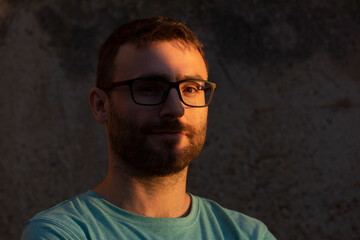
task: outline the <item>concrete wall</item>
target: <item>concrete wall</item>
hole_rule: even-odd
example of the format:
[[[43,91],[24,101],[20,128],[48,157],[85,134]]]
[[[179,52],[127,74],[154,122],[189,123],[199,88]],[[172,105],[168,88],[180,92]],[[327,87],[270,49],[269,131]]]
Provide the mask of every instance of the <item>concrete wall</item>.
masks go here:
[[[278,239],[358,239],[360,232],[360,90],[360,1],[286,1],[282,0],[258,1],[185,0],[181,1],[141,0],[107,1],[0,0],[0,151],[1,155],[0,170],[0,239],[18,239],[25,223],[32,215],[72,196],[95,186],[105,175],[107,168],[107,145],[103,127],[93,120],[87,101],[88,90],[94,85],[98,49],[102,42],[117,25],[138,18],[163,15],[178,17],[190,25],[205,44],[210,66],[210,79],[218,84],[215,98],[210,110],[208,139],[201,156],[191,167],[188,188],[191,193],[216,200],[225,206],[263,220]]]

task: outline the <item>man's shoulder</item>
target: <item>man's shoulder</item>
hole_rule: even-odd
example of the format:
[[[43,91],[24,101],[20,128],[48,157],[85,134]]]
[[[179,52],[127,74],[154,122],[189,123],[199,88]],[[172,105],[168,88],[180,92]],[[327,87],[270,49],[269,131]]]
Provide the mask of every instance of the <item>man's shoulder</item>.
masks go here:
[[[55,239],[56,235],[58,235],[60,232],[62,237],[66,236],[68,237],[64,239],[78,239],[76,236],[77,229],[81,224],[85,222],[84,216],[86,216],[86,212],[89,211],[88,200],[89,191],[85,193],[80,194],[68,200],[62,202],[53,207],[50,208],[37,214],[33,217],[27,222],[24,230],[22,239],[38,239],[39,235],[40,236],[44,237],[40,239]]]
[[[57,220],[64,218],[69,219],[74,218],[78,218],[83,216],[83,211],[86,211],[88,208],[88,202],[89,192],[85,192],[87,193],[80,194],[72,198],[62,202],[48,209],[37,214],[32,218],[28,221],[33,221],[43,219],[52,220],[56,219]]]
[[[208,224],[213,225],[210,227],[219,227],[219,228],[229,232],[237,232],[242,239],[247,239],[246,237],[252,237],[248,239],[252,239],[275,239],[266,226],[263,222],[255,218],[249,216],[237,211],[232,210],[222,206],[215,201],[200,197],[194,196],[192,197],[198,202],[199,214],[200,221],[209,222]]]

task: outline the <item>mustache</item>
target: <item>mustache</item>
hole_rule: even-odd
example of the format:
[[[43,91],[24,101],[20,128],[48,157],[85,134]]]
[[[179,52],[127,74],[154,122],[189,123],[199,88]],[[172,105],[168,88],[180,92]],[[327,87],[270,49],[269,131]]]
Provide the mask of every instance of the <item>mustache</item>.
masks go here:
[[[141,129],[141,131],[147,134],[151,133],[162,132],[182,132],[186,134],[186,135],[190,135],[194,134],[195,130],[195,128],[190,125],[186,124],[183,123],[177,120],[175,121],[163,121],[156,123],[155,122],[144,125]]]

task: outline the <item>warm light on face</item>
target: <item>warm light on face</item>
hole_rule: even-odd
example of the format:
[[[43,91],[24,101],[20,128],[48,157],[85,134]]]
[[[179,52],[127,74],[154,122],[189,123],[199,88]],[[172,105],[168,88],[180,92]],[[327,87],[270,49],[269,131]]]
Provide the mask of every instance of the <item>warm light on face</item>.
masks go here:
[[[207,70],[202,57],[195,48],[181,48],[176,44],[161,42],[140,50],[131,45],[125,45],[120,48],[116,61],[116,70],[114,83],[120,85],[111,91],[110,121],[108,123],[108,132],[111,148],[118,159],[117,164],[124,164],[136,174],[152,176],[154,175],[163,176],[176,173],[187,167],[200,153],[205,141],[207,122],[207,107],[192,107],[188,105],[201,106],[206,105],[210,97],[206,96],[208,88],[213,87],[207,81]],[[189,79],[188,76],[196,76],[199,80]],[[119,87],[130,83],[130,86]],[[152,79],[156,75],[157,79]]]

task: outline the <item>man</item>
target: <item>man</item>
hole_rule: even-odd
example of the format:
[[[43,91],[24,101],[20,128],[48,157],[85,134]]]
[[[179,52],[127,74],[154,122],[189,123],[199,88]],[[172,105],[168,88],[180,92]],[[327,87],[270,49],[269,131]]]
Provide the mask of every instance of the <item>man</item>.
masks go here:
[[[207,65],[201,44],[191,31],[182,23],[174,19],[160,17],[135,21],[121,26],[106,40],[100,51],[97,76],[97,86],[90,91],[89,101],[96,120],[105,125],[109,144],[109,171],[103,182],[92,190],[77,196],[37,215],[28,222],[23,234],[23,239],[255,239],[275,239],[263,223],[239,213],[223,208],[214,202],[186,193],[186,181],[188,166],[199,154],[204,144],[207,125],[208,106],[211,101],[216,85],[208,81]]]

